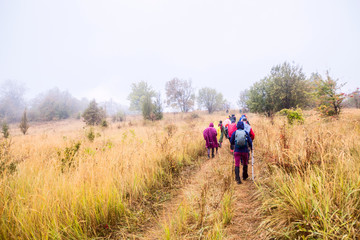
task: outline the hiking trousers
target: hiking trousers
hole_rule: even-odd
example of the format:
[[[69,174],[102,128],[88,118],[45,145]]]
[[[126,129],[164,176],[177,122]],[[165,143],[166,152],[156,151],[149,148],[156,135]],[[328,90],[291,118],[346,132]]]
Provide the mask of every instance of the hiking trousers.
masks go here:
[[[241,165],[248,165],[249,157],[249,153],[245,152],[234,152],[235,166],[239,167],[240,165],[240,161],[241,163]]]
[[[240,161],[243,166],[243,178],[245,181],[248,177],[248,169],[249,153],[239,152],[234,152],[235,165],[235,169],[238,168],[239,170]]]

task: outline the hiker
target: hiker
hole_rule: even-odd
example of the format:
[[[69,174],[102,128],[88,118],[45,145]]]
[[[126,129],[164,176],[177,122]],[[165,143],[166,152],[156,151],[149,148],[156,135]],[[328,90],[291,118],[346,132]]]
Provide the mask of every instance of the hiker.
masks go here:
[[[203,135],[206,142],[206,146],[208,155],[208,158],[210,158],[210,149],[211,147],[212,154],[212,158],[216,157],[215,156],[214,152],[214,148],[216,148],[216,154],[218,151],[217,132],[213,123],[210,123],[208,128],[207,128],[203,131]]]
[[[225,132],[225,128],[222,123],[222,120],[220,120],[218,127],[220,128],[220,132],[219,145],[220,149],[222,146],[223,139]]]
[[[221,130],[219,125],[215,120],[214,125],[214,127],[217,133],[217,141],[219,148],[220,146],[219,142],[221,134]]]
[[[248,177],[248,170],[249,154],[249,150],[248,145],[252,151],[252,141],[249,135],[244,129],[244,122],[240,121],[237,124],[237,129],[232,135],[230,140],[231,144],[235,145],[234,155],[235,165],[235,179],[238,184],[241,184],[240,173],[240,161],[243,166],[243,180],[246,180]]]
[[[236,118],[235,114],[232,114],[231,117],[229,117],[230,120],[236,122]]]
[[[225,128],[225,137],[228,138],[228,127],[231,123],[231,122],[229,118],[227,118],[223,121],[223,125]]]
[[[248,122],[246,114],[244,114],[240,117],[240,121],[243,121],[244,117],[246,119],[246,123],[249,125],[250,125],[249,120]]]
[[[248,125],[248,121],[246,117],[244,117],[243,119],[242,117],[242,122],[244,122],[244,130],[247,131],[247,132],[251,138],[252,140],[253,141],[255,137],[255,135],[251,126],[250,125],[249,123]]]
[[[234,148],[234,144],[231,144],[230,137],[231,139],[232,134],[236,131],[237,127],[236,127],[237,125],[235,120],[236,118],[235,119],[233,118],[231,119],[231,123],[228,127],[228,138],[230,142],[230,151],[233,152]]]
[[[223,121],[223,125],[226,129],[230,123],[231,125],[231,122],[229,118],[227,118]]]

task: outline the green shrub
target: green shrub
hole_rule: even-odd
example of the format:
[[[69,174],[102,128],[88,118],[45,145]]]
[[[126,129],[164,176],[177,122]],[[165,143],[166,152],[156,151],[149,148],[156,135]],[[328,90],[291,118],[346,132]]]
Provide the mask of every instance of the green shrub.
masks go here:
[[[304,119],[302,111],[300,108],[296,108],[298,109],[281,109],[283,110],[279,111],[279,114],[287,117],[288,123],[291,125],[295,123],[293,122],[297,122],[301,124],[305,123],[304,122]]]
[[[87,133],[87,135],[86,135],[89,141],[92,142],[94,141],[95,137],[94,129],[91,127]]]
[[[59,150],[58,153],[59,158],[61,162],[61,171],[63,172],[66,170],[71,168],[74,164],[75,157],[81,145],[81,142],[79,141],[70,146],[71,147],[65,147],[65,149],[63,151]]]
[[[103,128],[107,128],[108,126],[108,122],[104,119],[103,121],[102,119],[101,125]]]
[[[0,177],[5,173],[9,174],[13,174],[16,171],[17,165],[18,162],[12,161],[12,157],[10,156],[10,152],[11,142],[6,140],[2,141],[0,141]]]
[[[9,131],[9,127],[7,123],[5,122],[3,122],[2,127],[2,133],[4,137],[4,138],[8,138],[10,134]]]
[[[192,119],[196,119],[200,117],[199,116],[197,113],[192,113],[191,116]]]
[[[316,109],[320,112],[321,116],[326,117],[328,117],[338,115],[332,106],[326,105],[322,105],[320,106]]]

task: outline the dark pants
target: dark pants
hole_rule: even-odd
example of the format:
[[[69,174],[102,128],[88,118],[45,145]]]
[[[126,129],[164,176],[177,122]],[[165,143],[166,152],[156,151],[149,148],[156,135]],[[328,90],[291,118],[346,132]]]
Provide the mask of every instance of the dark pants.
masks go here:
[[[214,152],[214,148],[211,148],[212,156],[213,158],[215,156]],[[207,148],[208,157],[210,158],[210,148]],[[218,147],[216,147],[216,154],[218,151]]]

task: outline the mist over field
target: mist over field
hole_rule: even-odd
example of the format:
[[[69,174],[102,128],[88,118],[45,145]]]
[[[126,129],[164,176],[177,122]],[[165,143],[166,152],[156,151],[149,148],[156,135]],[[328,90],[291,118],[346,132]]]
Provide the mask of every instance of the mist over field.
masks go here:
[[[25,100],[31,100],[38,95],[56,87],[61,91],[67,91],[79,100],[86,97],[89,101],[94,98],[99,102],[111,100],[125,106],[130,104],[127,98],[131,90],[131,84],[145,81],[165,97],[165,83],[175,78],[192,81],[196,92],[203,87],[216,88],[234,108],[240,91],[248,88],[268,74],[273,66],[287,61],[300,65],[308,77],[314,72],[325,73],[328,69],[333,77],[346,84],[342,90],[347,93],[358,87],[360,56],[359,40],[360,36],[358,11],[360,7],[358,1],[288,1],[280,0],[269,2],[228,1],[220,4],[215,1],[183,1],[176,3],[160,0],[149,2],[141,0],[137,1],[66,1],[50,2],[37,0],[29,2],[20,1],[0,1],[0,81],[13,80],[26,87]]]

